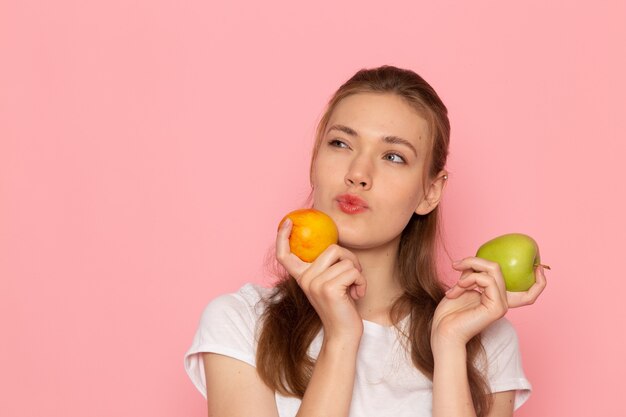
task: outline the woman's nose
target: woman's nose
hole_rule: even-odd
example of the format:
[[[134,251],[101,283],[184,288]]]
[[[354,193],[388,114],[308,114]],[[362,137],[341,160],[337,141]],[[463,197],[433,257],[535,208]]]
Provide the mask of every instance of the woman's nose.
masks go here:
[[[344,180],[346,184],[351,187],[355,185],[364,189],[370,189],[372,185],[371,168],[365,158],[357,158],[353,160],[346,175]]]

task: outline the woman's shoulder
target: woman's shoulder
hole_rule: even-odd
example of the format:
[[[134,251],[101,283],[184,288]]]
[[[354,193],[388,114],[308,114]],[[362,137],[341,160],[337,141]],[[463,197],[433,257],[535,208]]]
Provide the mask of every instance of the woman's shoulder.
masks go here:
[[[232,319],[236,317],[241,317],[251,319],[255,319],[263,313],[265,306],[265,301],[273,289],[251,282],[245,284],[235,291],[221,294],[213,298],[206,306],[202,314],[203,320],[210,319],[215,320]]]
[[[481,335],[481,340],[486,356],[487,361],[492,364],[495,362],[505,362],[510,361],[514,358],[521,360],[518,335],[513,323],[504,316],[493,323],[484,330]]]
[[[260,301],[264,299],[272,292],[272,288],[263,286],[257,283],[249,282],[240,287],[237,291],[223,294],[219,297],[234,298],[239,300],[250,306],[257,304]]]
[[[258,326],[259,319],[264,310],[264,298],[272,290],[253,283],[247,283],[234,292],[224,293],[215,297],[208,302],[204,309],[191,346],[185,356],[185,369],[197,388],[206,396],[204,365],[202,353],[215,353],[235,358],[255,367],[256,347],[255,332]]]
[[[517,332],[513,324],[505,317],[503,317],[493,323],[483,331],[481,339],[486,354],[487,374],[491,392],[498,392],[502,391],[515,390],[516,394],[514,408],[517,409],[529,398],[532,388],[532,386],[526,377],[523,368],[522,359]]]
[[[518,340],[517,333],[514,326],[506,317],[502,317],[494,322],[482,332],[482,339],[483,345],[498,345],[514,343],[517,344]]]

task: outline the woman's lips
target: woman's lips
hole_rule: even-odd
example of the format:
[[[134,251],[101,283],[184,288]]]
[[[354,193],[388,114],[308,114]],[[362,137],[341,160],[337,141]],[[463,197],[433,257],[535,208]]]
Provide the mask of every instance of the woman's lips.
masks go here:
[[[347,202],[342,201],[338,201],[339,208],[344,212],[348,214],[355,214],[363,212],[367,209],[363,206],[351,204]]]
[[[343,212],[350,214],[355,214],[360,213],[364,211],[368,208],[367,202],[358,196],[350,194],[344,194],[337,197],[337,201],[340,208]]]

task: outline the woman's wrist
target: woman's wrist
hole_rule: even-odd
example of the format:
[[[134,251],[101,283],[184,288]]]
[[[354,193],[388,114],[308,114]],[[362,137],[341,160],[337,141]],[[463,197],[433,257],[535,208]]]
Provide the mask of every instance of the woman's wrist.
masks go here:
[[[324,415],[329,415],[342,417],[349,415],[356,372],[356,360],[360,339],[356,341],[352,338],[340,337],[329,337],[325,336],[319,354],[317,358],[311,379],[307,387],[297,414],[298,417],[304,417]]]
[[[466,346],[461,343],[455,343],[437,342],[437,347],[433,349],[434,364],[433,377],[433,416],[442,417],[452,416],[457,417],[465,416],[476,417],[476,413],[473,404],[470,385],[468,380],[467,367],[467,353]]]
[[[348,354],[356,354],[360,345],[360,336],[340,337],[325,336],[323,340],[321,350],[328,354],[339,353],[343,355]]]
[[[456,337],[445,337],[434,333],[431,337],[431,348],[434,358],[441,355],[451,353],[456,353],[463,352],[463,354],[466,354],[466,349],[467,341]]]

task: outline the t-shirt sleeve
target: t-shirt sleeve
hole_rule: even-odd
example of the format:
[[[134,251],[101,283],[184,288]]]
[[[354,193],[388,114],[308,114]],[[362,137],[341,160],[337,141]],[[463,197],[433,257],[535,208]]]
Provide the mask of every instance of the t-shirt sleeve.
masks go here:
[[[525,375],[523,369],[517,334],[512,324],[504,317],[495,322],[484,331],[482,337],[482,342],[486,353],[488,365],[488,380],[492,393],[504,391],[515,390],[516,392],[514,407],[515,411],[528,399],[531,393],[532,387]]]
[[[254,312],[254,306],[238,292],[219,296],[211,301],[204,309],[191,346],[185,355],[184,362],[186,372],[198,390],[206,397],[206,381],[202,353],[207,352],[215,353],[235,358],[256,367],[255,360],[256,351],[255,334],[256,318]]]

